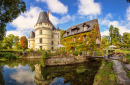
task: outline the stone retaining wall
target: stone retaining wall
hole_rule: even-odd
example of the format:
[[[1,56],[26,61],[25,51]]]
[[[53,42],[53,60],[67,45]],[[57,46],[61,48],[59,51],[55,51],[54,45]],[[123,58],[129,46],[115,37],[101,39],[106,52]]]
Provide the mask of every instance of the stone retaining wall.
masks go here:
[[[26,53],[21,56],[24,58],[41,58],[42,57],[42,53]]]
[[[86,57],[82,56],[75,56],[77,57],[73,56],[69,56],[71,57],[58,57],[50,58],[45,60],[46,66],[60,65],[64,65],[77,63],[81,63],[86,61]]]

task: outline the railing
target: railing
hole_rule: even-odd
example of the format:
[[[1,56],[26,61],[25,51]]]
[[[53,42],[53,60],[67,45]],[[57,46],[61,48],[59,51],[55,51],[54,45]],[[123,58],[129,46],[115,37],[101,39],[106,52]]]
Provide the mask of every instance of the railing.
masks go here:
[[[104,52],[98,51],[84,51],[83,54],[83,56],[96,57],[103,57],[105,55]]]

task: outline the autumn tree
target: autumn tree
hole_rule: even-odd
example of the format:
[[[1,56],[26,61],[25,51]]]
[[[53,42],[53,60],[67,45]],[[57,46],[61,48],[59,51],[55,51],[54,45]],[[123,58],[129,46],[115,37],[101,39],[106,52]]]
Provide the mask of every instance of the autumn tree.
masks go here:
[[[22,0],[0,0],[0,40],[2,40],[5,35],[6,29],[7,28],[5,28],[7,23],[12,21],[13,20],[18,17],[18,16],[21,12],[25,12],[26,10],[26,6],[24,1]]]
[[[25,50],[28,46],[27,38],[24,36],[23,35],[20,39],[20,45],[23,50]]]

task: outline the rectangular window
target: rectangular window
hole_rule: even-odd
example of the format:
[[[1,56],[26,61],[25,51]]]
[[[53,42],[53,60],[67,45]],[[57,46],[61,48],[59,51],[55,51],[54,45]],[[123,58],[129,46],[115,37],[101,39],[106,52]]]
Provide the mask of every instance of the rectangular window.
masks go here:
[[[42,38],[40,38],[40,43],[42,43]]]
[[[87,40],[86,39],[86,35],[83,36],[83,41]]]
[[[53,47],[51,47],[51,50],[53,50]]]
[[[42,35],[42,30],[40,30],[40,35]]]
[[[51,41],[52,46],[53,45],[53,41]]]
[[[84,29],[84,31],[87,31],[87,26],[85,26]]]
[[[52,34],[52,39],[54,37]]]
[[[42,46],[40,46],[40,49],[42,49]]]

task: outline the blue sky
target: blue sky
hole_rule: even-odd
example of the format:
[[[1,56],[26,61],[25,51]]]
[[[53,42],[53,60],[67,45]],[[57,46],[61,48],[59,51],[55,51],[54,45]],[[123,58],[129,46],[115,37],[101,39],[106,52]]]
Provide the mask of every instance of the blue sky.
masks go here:
[[[129,32],[130,34],[130,4],[125,1],[127,0],[24,0],[26,4],[27,8],[27,10],[25,13],[21,13],[18,18],[15,19],[12,23],[8,23],[6,28],[7,30],[6,36],[7,35],[12,34],[20,36],[28,36],[30,32],[30,31],[34,31],[34,25],[36,24],[39,14],[42,10],[47,11],[48,9],[50,13],[49,18],[55,26],[55,27],[59,27],[61,29],[66,30],[70,27],[77,24],[97,18],[98,19],[100,31],[102,36],[104,35],[108,35],[109,31],[109,26],[112,25],[115,27],[118,27],[121,34],[122,36],[124,32]]]

